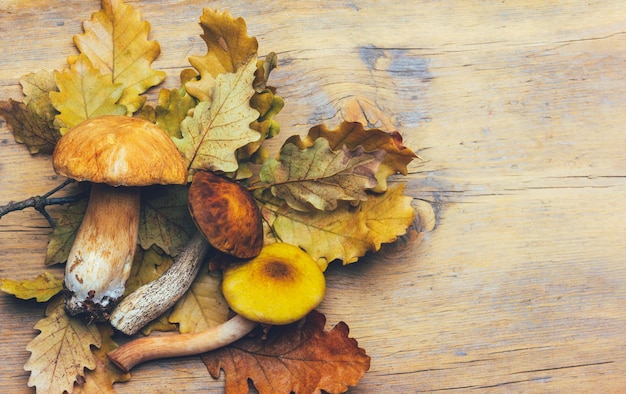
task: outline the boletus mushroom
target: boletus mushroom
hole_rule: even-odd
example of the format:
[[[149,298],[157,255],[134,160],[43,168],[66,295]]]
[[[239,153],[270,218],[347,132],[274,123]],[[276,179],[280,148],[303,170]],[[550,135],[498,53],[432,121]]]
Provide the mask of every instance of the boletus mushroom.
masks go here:
[[[230,307],[238,314],[221,325],[196,333],[141,338],[130,342],[109,353],[110,359],[124,371],[128,371],[137,364],[154,359],[198,354],[219,348],[245,336],[259,323],[276,325],[292,323],[304,317],[322,302],[325,291],[325,278],[318,265],[312,258],[298,247],[284,243],[276,243],[265,246],[259,255],[253,259],[235,264],[225,269],[222,284],[223,293]]]
[[[116,329],[128,335],[133,335],[148,323],[159,316],[172,306],[188,290],[199,270],[201,263],[208,251],[209,245],[221,252],[238,258],[247,259],[259,254],[263,245],[263,231],[261,214],[255,200],[245,188],[235,181],[208,171],[199,171],[194,176],[188,192],[188,204],[190,213],[198,229],[198,233],[192,237],[170,268],[157,279],[139,288],[125,298],[115,309],[111,315],[110,322]]]
[[[69,131],[58,141],[53,154],[54,169],[58,174],[80,181],[92,181],[88,206],[70,251],[65,270],[66,309],[71,316],[86,313],[95,319],[106,319],[111,309],[123,294],[137,244],[140,200],[140,187],[155,184],[183,184],[187,182],[187,172],[184,160],[169,136],[154,124],[141,119],[122,116],[102,116],[86,120]]]

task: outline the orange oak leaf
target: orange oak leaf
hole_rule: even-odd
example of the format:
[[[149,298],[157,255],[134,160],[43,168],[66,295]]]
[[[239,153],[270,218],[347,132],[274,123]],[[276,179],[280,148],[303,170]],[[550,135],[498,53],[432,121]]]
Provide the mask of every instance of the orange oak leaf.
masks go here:
[[[401,135],[397,132],[388,133],[379,129],[365,129],[361,123],[355,122],[342,122],[339,127],[331,130],[324,125],[316,126],[310,129],[308,134],[303,140],[298,136],[292,136],[286,142],[294,143],[302,149],[312,145],[317,138],[322,137],[328,139],[332,149],[337,149],[346,144],[349,149],[353,149],[360,145],[367,151],[382,149],[388,152],[380,166],[377,174],[378,186],[372,190],[383,193],[387,188],[387,177],[399,173],[407,175],[407,165],[418,156],[410,149],[403,145]]]
[[[322,390],[331,393],[341,393],[347,391],[348,387],[356,385],[370,367],[370,358],[363,349],[359,348],[356,340],[348,337],[349,327],[342,321],[329,331],[324,330],[326,320],[323,314],[313,311],[303,320],[293,324],[284,326],[273,326],[265,336],[246,337],[224,348],[202,355],[202,359],[212,377],[217,379],[221,370],[225,370],[225,391],[229,394],[248,393],[248,379],[252,380],[253,384],[260,394],[271,393],[318,393]]]
[[[207,53],[203,56],[190,56],[189,60],[192,66],[199,72],[200,76],[197,80],[187,82],[185,86],[189,93],[201,101],[211,101],[213,88],[216,82],[217,76],[222,73],[233,73],[243,64],[256,55],[258,46],[256,38],[247,36],[246,24],[243,18],[235,18],[227,11],[222,12],[205,7],[199,22],[204,32],[202,36],[207,46]]]

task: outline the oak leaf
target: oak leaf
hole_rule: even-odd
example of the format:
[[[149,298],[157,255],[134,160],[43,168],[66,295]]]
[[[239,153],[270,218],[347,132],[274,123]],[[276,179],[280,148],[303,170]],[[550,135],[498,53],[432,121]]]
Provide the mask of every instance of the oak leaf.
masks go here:
[[[224,348],[204,354],[201,358],[213,378],[219,377],[221,369],[225,371],[225,391],[232,394],[248,393],[248,379],[252,380],[253,384],[260,394],[271,393],[318,393],[323,390],[330,393],[339,393],[347,391],[348,387],[356,385],[370,367],[370,358],[353,338],[348,337],[349,329],[345,322],[340,322],[328,332],[324,330],[326,320],[323,314],[313,311],[302,321],[287,326],[273,326],[266,337],[260,336],[244,338]]]
[[[319,210],[332,210],[336,208],[338,201],[366,201],[368,197],[365,191],[377,185],[375,175],[379,165],[386,153],[382,150],[378,150],[367,153],[360,146],[351,152],[344,145],[335,150],[331,149],[328,142],[325,138],[318,138],[311,147],[301,149],[289,142],[281,147],[279,160],[271,159],[265,161],[260,173],[261,181],[271,185],[271,190],[274,196],[284,199],[291,208],[301,211],[309,211],[312,207]]]
[[[164,130],[173,138],[182,138],[180,127],[181,122],[187,117],[189,111],[197,105],[197,101],[192,96],[188,94],[184,88],[171,90],[162,89],[159,94],[157,105],[155,109],[155,123]]]
[[[138,248],[134,257],[129,276],[127,280],[124,295],[128,295],[140,287],[158,278],[172,265],[173,261],[171,257],[167,255],[160,249],[153,245],[150,249],[144,250]]]
[[[88,58],[96,69],[100,70],[101,74],[108,76],[109,83],[121,86],[123,91],[119,100],[118,104],[125,106],[127,113],[131,114],[138,110],[146,102],[146,97],[140,95],[151,87],[157,85],[165,79],[165,72],[151,69],[151,64],[160,55],[160,47],[158,42],[148,40],[150,25],[147,21],[143,21],[139,11],[119,0],[102,0],[102,10],[92,14],[91,19],[83,23],[84,33],[74,36],[74,42],[79,51]],[[74,59],[69,59],[71,64]]]
[[[46,271],[42,274],[37,276],[35,279],[18,281],[5,278],[0,278],[0,290],[13,295],[21,299],[28,299],[35,298],[37,302],[45,302],[61,291],[63,288],[63,279],[58,279],[51,273]]]
[[[85,55],[80,55],[69,68],[61,72],[55,71],[56,82],[59,92],[50,92],[50,99],[55,108],[60,112],[56,117],[62,133],[87,119],[101,115],[125,115],[126,107],[117,103],[124,90],[123,84],[112,82],[110,76],[101,73]]]
[[[334,260],[339,260],[346,264],[354,263],[368,251],[374,252],[379,250],[382,244],[393,242],[397,237],[406,233],[408,227],[413,223],[414,211],[411,205],[412,198],[403,195],[404,184],[400,183],[390,187],[385,193],[369,195],[369,199],[355,206],[346,203],[340,205],[333,211],[321,211],[301,212],[271,200],[260,200],[264,217],[275,235],[280,241],[299,246],[316,260],[321,269],[325,270],[328,264]]]
[[[172,185],[166,186],[156,185],[144,188],[140,213],[139,234],[139,244],[146,250],[155,245],[162,249],[172,257],[177,256],[196,229],[187,207],[187,190],[185,186]]]
[[[85,369],[93,370],[96,366],[96,359],[92,352],[91,346],[100,347],[102,342],[100,333],[96,325],[86,323],[79,319],[66,315],[63,298],[59,296],[54,298],[46,308],[46,317],[38,321],[34,328],[41,332],[28,344],[26,349],[32,353],[25,365],[24,369],[31,372],[28,384],[29,388],[35,386],[38,392],[55,393],[71,392],[75,382],[84,377]]]
[[[83,199],[78,202],[67,204],[62,214],[57,220],[52,232],[49,237],[46,254],[45,265],[51,265],[66,262],[77,232],[79,228],[87,208],[87,199]]]
[[[179,331],[182,333],[189,333],[198,332],[216,326],[225,322],[228,318],[229,308],[221,292],[221,275],[217,272],[209,272],[205,264],[195,279],[190,288],[180,300],[176,304],[169,317],[170,322],[179,324]]]
[[[226,73],[218,75],[213,91],[212,102],[201,102],[194,108],[193,116],[189,116],[181,123],[182,139],[173,139],[188,163],[191,174],[198,170],[208,170],[230,172],[237,170],[238,164],[236,156],[237,149],[251,142],[257,141],[260,137],[258,132],[250,128],[250,123],[257,119],[260,114],[250,106],[249,100],[255,92],[252,86],[256,66],[253,60],[248,58],[248,63],[239,68],[236,73]]]
[[[112,340],[113,330],[110,325],[102,324],[98,326],[102,340],[102,343],[100,348],[93,351],[96,362],[96,369],[86,371],[84,378],[84,382],[81,384],[76,383],[72,394],[90,394],[94,393],[105,394],[115,394],[116,392],[113,386],[114,383],[128,381],[131,375],[122,371],[111,362],[107,354],[119,346]]]
[[[10,100],[0,102],[0,116],[4,117],[6,121],[13,133],[15,141],[26,145],[31,154],[38,154],[36,153],[48,154],[52,153],[57,142],[61,135],[57,129],[53,125],[53,120],[42,117],[33,110],[32,106],[27,106],[26,104],[9,99]]]
[[[200,74],[198,79],[186,83],[185,87],[189,93],[201,101],[212,101],[214,87],[219,74],[226,73],[235,73],[241,65],[245,64],[251,58],[256,57],[258,45],[256,38],[247,36],[246,24],[243,18],[235,18],[227,11],[222,12],[208,8],[203,8],[203,13],[200,19],[200,24],[204,32],[202,36],[207,46],[207,54],[203,56],[189,56],[190,63]]]
[[[316,126],[310,129],[307,136],[302,140],[297,136],[290,137],[286,142],[294,143],[302,148],[312,145],[316,139],[322,137],[328,139],[332,149],[336,149],[345,144],[349,149],[353,149],[360,145],[367,151],[370,151],[382,149],[387,153],[379,168],[377,175],[378,185],[373,191],[384,192],[387,188],[387,178],[391,175],[398,173],[405,175],[408,173],[407,165],[418,156],[410,149],[403,145],[401,135],[396,132],[386,132],[379,129],[365,129],[361,123],[355,122],[342,122],[339,127],[331,130],[324,125]]]
[[[25,97],[23,104],[11,99],[0,102],[0,115],[5,118],[13,133],[16,142],[25,144],[31,154],[51,154],[61,134],[54,126],[54,120],[57,112],[50,102],[49,93],[57,90],[53,73],[45,70],[23,76],[20,80]]]

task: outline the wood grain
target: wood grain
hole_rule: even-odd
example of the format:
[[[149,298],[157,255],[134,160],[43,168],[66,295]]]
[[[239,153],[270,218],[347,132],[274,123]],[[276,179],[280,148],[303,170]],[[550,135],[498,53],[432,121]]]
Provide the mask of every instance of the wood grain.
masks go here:
[[[372,367],[352,393],[397,392],[495,392],[554,393],[626,391],[626,241],[626,187],[625,122],[626,9],[621,1],[516,1],[496,2],[364,1],[308,2],[155,0],[131,2],[152,25],[151,37],[161,42],[162,53],[155,65],[169,74],[163,87],[176,87],[178,72],[188,66],[187,56],[205,52],[197,22],[203,6],[228,9],[246,19],[250,33],[260,40],[260,53],[277,51],[281,66],[271,77],[287,104],[280,116],[282,139],[322,122],[334,127],[354,100],[375,105],[367,119],[399,130],[424,160],[412,166],[407,191],[418,201],[434,202],[438,225],[418,242],[403,241],[348,267],[332,266],[328,272],[328,295],[321,307],[330,327],[343,319],[351,328],[351,333],[372,357]],[[0,100],[21,98],[19,77],[36,69],[63,69],[66,56],[74,53],[71,36],[81,32],[81,23],[99,8],[99,1],[0,0]],[[0,277],[29,278],[41,272],[49,228],[44,218],[30,209],[8,215],[0,220]],[[31,328],[44,312],[40,305],[0,296],[1,385],[6,393],[30,393],[23,365],[30,354],[24,349],[36,332]],[[48,157],[31,157],[2,122],[0,130],[0,204],[44,193],[62,181],[52,171]],[[223,382],[212,380],[197,357],[148,363],[133,370],[131,382],[115,385],[119,393],[159,392],[164,393],[221,392]]]

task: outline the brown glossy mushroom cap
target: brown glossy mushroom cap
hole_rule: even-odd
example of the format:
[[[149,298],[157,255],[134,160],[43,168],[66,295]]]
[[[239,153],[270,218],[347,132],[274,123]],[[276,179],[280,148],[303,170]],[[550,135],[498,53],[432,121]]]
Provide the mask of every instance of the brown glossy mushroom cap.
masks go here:
[[[265,246],[257,257],[246,262],[228,266],[224,271],[222,285],[222,292],[229,305],[235,312],[248,319],[262,323],[275,325],[288,324],[301,319],[321,303],[325,293],[325,277],[316,262],[307,254],[296,246],[284,243],[276,243]]]
[[[198,228],[212,246],[225,253],[241,258],[251,258],[259,254],[263,245],[263,231],[261,215],[258,206],[249,192],[242,186],[234,181],[207,171],[199,171],[194,176],[188,192],[189,211]]]
[[[184,184],[187,180],[186,163],[171,139],[164,131],[154,124],[145,120],[123,116],[101,116],[84,121],[66,133],[57,143],[53,157],[54,170],[59,174],[80,181],[90,181],[96,183],[104,183],[115,186],[145,186],[155,184]]]

